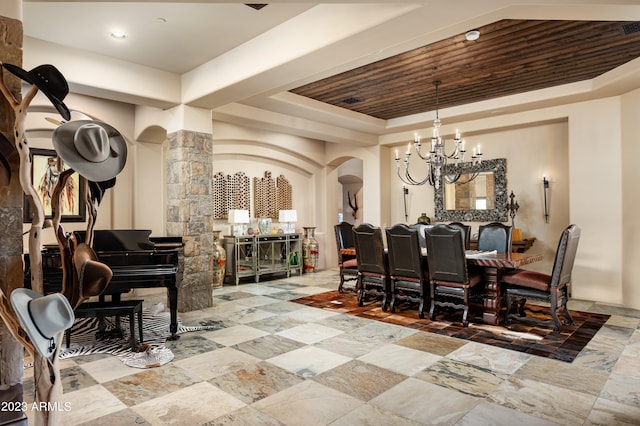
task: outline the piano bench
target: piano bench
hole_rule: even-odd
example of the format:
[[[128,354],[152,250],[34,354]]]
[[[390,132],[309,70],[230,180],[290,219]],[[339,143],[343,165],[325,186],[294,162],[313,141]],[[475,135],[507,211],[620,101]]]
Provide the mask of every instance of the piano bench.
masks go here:
[[[84,303],[77,307],[74,312],[76,318],[91,318],[95,317],[99,318],[102,325],[102,319],[106,316],[116,316],[116,326],[121,336],[120,323],[120,316],[128,315],[129,319],[131,348],[134,353],[136,349],[135,328],[135,316],[137,313],[138,321],[139,341],[143,344],[142,309],[142,300],[124,300],[126,301],[110,302],[103,301],[99,302],[90,302]],[[70,345],[71,328],[65,331],[66,343],[67,349]],[[99,334],[104,331],[102,329],[96,334]]]

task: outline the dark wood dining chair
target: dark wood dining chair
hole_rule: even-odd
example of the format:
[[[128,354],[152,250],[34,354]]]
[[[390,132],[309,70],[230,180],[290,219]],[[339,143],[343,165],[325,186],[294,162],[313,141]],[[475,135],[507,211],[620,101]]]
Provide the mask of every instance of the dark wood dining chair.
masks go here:
[[[453,222],[448,225],[449,227],[460,229],[463,233],[463,240],[466,251],[470,249],[471,230],[471,226],[469,225],[464,224],[460,222]]]
[[[358,306],[363,306],[364,301],[367,296],[372,295],[378,297],[382,297],[382,310],[386,312],[388,305],[388,299],[390,291],[390,282],[388,262],[386,254],[385,254],[381,228],[365,223],[354,228],[353,230],[358,272],[357,294]]]
[[[340,293],[344,292],[344,283],[348,281],[357,281],[358,273],[356,255],[344,254],[341,250],[351,248],[355,249],[353,230],[353,225],[347,222],[341,222],[341,223],[334,225],[335,236],[338,255],[338,262],[340,278],[340,281],[338,289]]]
[[[558,314],[564,316],[566,326],[574,323],[567,307],[568,292],[571,282],[571,277],[581,231],[574,223],[563,230],[558,245],[551,275],[529,270],[519,269],[503,275],[501,281],[506,288],[507,308],[506,323],[510,324],[513,319],[543,325],[554,324],[554,332],[559,332],[562,327]],[[527,299],[549,302],[549,310],[531,307],[526,304]],[[537,314],[546,313],[551,316],[551,320],[547,320],[526,316],[526,311]]]
[[[426,244],[425,229],[432,227],[434,225],[420,223],[416,223],[416,224],[409,225],[411,229],[416,229],[418,232],[420,245],[424,255],[426,255],[426,248],[427,250]]]
[[[479,226],[477,249],[483,251],[493,251],[510,253],[512,248],[512,233],[513,227],[509,225],[505,225],[498,222],[495,222]]]
[[[428,285],[429,279],[426,259],[422,256],[418,230],[403,224],[398,224],[385,230],[388,252],[391,300],[390,305],[390,312],[395,312],[397,300],[418,303],[418,314],[420,318],[424,318],[425,299],[428,300]]]
[[[468,315],[470,304],[470,298],[472,290],[482,283],[482,276],[477,273],[468,273],[462,231],[442,224],[426,229],[426,235],[428,264],[430,280],[430,296],[431,300],[430,311],[430,319],[435,320],[435,307],[448,307],[456,309],[463,309],[463,315],[462,322],[464,327],[468,326]]]

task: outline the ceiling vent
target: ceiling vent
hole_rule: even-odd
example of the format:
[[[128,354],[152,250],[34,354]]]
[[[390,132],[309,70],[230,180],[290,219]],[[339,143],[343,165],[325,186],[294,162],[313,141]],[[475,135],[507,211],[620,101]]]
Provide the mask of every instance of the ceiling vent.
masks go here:
[[[349,104],[354,104],[358,103],[362,101],[362,99],[353,97],[351,97],[342,100],[342,103]]]
[[[268,5],[269,4],[245,4],[245,5],[250,7],[256,10],[259,10]]]
[[[640,22],[635,22],[631,23],[622,25],[622,28],[625,35],[627,35],[640,32]]]

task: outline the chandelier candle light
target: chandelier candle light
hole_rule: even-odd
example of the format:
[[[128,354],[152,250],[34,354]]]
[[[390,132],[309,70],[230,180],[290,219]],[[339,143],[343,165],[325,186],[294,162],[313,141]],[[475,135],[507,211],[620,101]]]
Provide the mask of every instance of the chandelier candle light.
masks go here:
[[[436,117],[434,121],[433,133],[431,138],[429,152],[423,154],[421,139],[419,135],[415,132],[413,144],[415,150],[420,159],[424,160],[427,167],[427,175],[423,180],[413,178],[409,171],[409,164],[411,153],[411,143],[408,144],[404,159],[404,173],[401,173],[400,158],[397,148],[395,156],[398,175],[402,182],[409,185],[422,185],[427,183],[439,190],[443,167],[447,164],[449,160],[455,160],[456,163],[464,162],[466,152],[465,145],[465,141],[461,139],[460,131],[456,129],[454,140],[454,149],[452,153],[447,154],[445,148],[445,139],[440,136],[440,132],[441,120],[439,119],[438,102],[438,87],[441,81],[435,81],[434,84],[436,91]],[[480,144],[477,148],[473,148],[471,159],[472,163],[476,164],[481,162],[482,154]],[[445,177],[448,183],[453,183],[459,179],[461,175],[455,175],[452,177]],[[478,175],[475,172],[467,181],[473,180]]]

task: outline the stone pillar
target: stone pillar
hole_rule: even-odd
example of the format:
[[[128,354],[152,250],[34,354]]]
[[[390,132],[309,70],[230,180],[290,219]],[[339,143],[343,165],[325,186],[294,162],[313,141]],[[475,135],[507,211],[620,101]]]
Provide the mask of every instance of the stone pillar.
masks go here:
[[[212,134],[181,130],[167,135],[168,145],[166,157],[167,179],[167,236],[182,236],[184,243],[184,268],[178,292],[178,311],[183,312],[196,310],[212,306],[213,300],[213,277],[212,258],[214,245],[213,232],[213,215],[210,184],[213,167]]]
[[[0,231],[0,288],[7,297],[14,288],[23,286],[23,271],[22,254],[23,250],[22,229],[22,191],[19,181],[19,156],[14,146],[13,131],[15,116],[12,109],[2,95],[0,97],[0,221],[3,225]],[[23,346],[13,338],[4,322],[0,320],[0,401],[22,401]],[[21,21],[0,16],[0,61],[18,65],[22,65],[22,51],[23,29]],[[20,80],[9,73],[4,71],[5,81],[12,93],[20,100]],[[11,413],[0,413],[0,423],[11,420]]]

